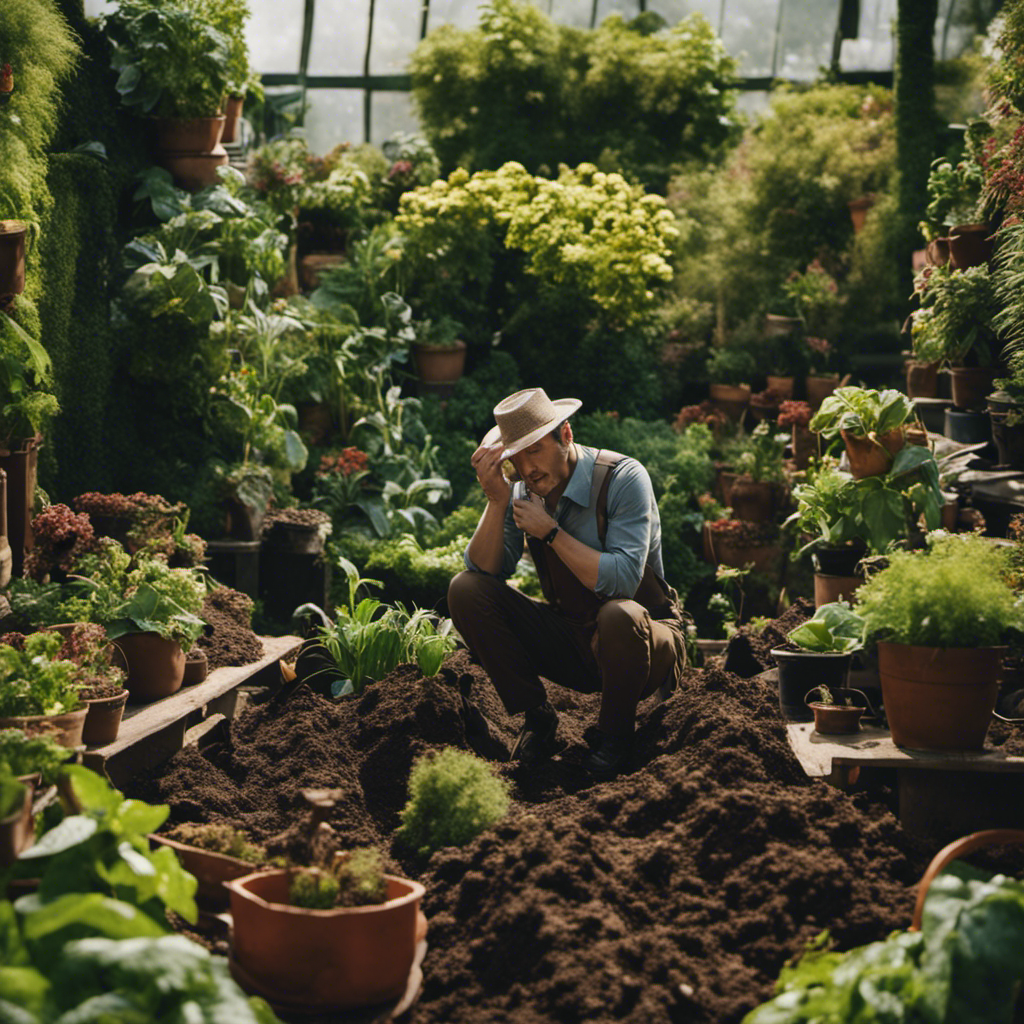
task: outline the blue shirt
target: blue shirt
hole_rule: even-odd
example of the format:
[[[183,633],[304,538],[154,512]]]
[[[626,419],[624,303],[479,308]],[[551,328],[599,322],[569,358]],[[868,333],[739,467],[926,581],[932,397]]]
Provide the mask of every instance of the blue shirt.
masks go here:
[[[599,542],[595,508],[590,506],[594,465],[599,450],[576,444],[577,460],[571,476],[552,516],[563,530],[588,547],[601,552],[596,591],[601,598],[632,598],[637,592],[646,564],[663,577],[660,518],[649,475],[644,467],[634,459],[627,457],[611,470],[607,495],[607,528],[604,547]],[[504,552],[500,578],[505,580],[513,574],[524,549],[524,532],[514,524],[511,502],[525,497],[525,485],[518,483],[513,487],[504,522]],[[469,559],[468,547],[463,560],[470,571],[482,571]]]

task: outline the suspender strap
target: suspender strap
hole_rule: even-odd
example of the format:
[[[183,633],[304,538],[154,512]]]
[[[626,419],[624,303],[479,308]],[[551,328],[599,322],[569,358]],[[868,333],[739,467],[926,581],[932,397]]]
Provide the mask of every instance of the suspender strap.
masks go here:
[[[595,513],[598,536],[602,549],[604,548],[607,530],[607,496],[611,473],[612,469],[627,457],[619,453],[607,450],[600,450],[596,458],[592,480],[592,493],[597,490]]]

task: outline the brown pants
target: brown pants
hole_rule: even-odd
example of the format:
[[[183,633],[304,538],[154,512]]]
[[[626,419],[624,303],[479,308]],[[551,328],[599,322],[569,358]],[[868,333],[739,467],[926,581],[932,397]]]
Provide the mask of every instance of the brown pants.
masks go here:
[[[489,675],[508,713],[517,713],[541,704],[547,697],[540,676],[578,692],[603,694],[598,727],[608,735],[628,735],[633,731],[637,702],[655,692],[663,683],[677,678],[675,624],[651,619],[645,607],[630,599],[612,599],[600,605],[596,621],[578,622],[563,616],[549,604],[531,599],[495,577],[482,573],[465,571],[453,578],[448,591],[449,612],[457,629]]]

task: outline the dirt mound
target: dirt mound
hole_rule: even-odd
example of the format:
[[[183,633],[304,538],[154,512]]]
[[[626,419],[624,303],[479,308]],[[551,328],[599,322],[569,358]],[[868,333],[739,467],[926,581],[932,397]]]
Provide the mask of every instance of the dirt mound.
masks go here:
[[[301,788],[338,788],[339,798],[327,817],[343,845],[379,844],[402,872],[425,881],[430,932],[424,991],[410,1018],[416,1024],[493,1022],[731,1022],[766,997],[782,963],[826,926],[843,946],[873,940],[910,921],[914,887],[928,859],[887,811],[807,779],[789,749],[774,692],[765,683],[717,670],[693,671],[669,702],[641,704],[633,771],[610,782],[594,783],[579,767],[600,698],[551,688],[565,750],[549,764],[527,771],[501,759],[513,741],[521,719],[506,714],[480,667],[460,651],[434,680],[405,665],[358,697],[333,703],[301,686],[287,702],[269,701],[242,714],[224,738],[203,751],[184,750],[133,794],[170,803],[174,820],[227,821],[294,858],[309,852],[310,837]],[[410,766],[421,753],[449,746],[484,751],[513,786],[513,808],[505,821],[464,848],[446,848],[424,865],[394,841]]]

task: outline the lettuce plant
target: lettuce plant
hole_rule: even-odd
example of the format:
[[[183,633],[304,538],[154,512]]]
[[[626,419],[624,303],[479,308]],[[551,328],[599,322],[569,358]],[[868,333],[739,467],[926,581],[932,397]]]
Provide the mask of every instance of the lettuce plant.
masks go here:
[[[851,653],[863,647],[864,622],[847,603],[841,601],[822,605],[815,612],[813,617],[787,634],[789,640],[803,650],[818,653]]]
[[[63,639],[58,633],[34,633],[26,638],[23,652],[8,644],[0,645],[0,717],[50,715],[57,715],[76,710],[82,705],[79,682],[79,670],[75,663],[57,658]]]

